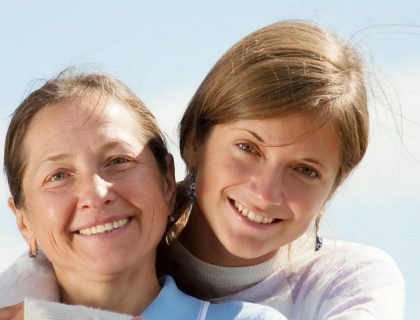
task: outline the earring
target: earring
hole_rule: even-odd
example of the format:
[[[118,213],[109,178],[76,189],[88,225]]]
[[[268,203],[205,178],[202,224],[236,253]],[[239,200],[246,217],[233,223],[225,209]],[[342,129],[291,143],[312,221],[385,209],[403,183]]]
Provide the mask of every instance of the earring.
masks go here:
[[[186,178],[185,185],[186,183],[187,189],[187,195],[190,200],[194,202],[196,199],[196,185],[194,176],[190,172]]]
[[[173,214],[171,213],[168,217],[168,222],[170,223],[174,223],[175,222],[175,218]]]
[[[319,251],[322,247],[323,243],[323,238],[318,235],[318,232],[316,235],[315,250],[315,252]]]
[[[38,254],[38,245],[36,240],[32,242],[34,243],[33,244],[29,246],[29,249],[28,254],[29,258],[33,260],[37,258]]]
[[[319,251],[322,247],[323,243],[323,239],[320,235],[319,237],[319,224],[321,219],[321,215],[318,215],[315,220],[315,252]]]

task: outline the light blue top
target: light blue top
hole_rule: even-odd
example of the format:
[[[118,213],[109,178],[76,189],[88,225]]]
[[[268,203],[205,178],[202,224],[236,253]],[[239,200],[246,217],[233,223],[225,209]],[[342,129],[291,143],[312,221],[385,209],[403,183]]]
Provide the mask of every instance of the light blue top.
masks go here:
[[[178,289],[173,279],[169,276],[166,276],[161,279],[162,288],[159,294],[154,300],[146,309],[142,314],[145,320],[196,320],[265,320],[285,320],[286,318],[273,308],[261,305],[251,303],[235,301],[217,304],[210,303],[187,295]]]
[[[161,278],[162,289],[158,295],[146,309],[142,314],[143,320],[286,320],[286,318],[273,308],[257,304],[235,301],[216,304],[211,303],[187,295],[178,289],[174,281],[170,276]],[[133,316],[82,306],[68,305],[60,303],[27,298],[24,305],[24,320],[72,320],[76,319],[81,320],[131,320]],[[141,289],[138,294],[141,295]]]

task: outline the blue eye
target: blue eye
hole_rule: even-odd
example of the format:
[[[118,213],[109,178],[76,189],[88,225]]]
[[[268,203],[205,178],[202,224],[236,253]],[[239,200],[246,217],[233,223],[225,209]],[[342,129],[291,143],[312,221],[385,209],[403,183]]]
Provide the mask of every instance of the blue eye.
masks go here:
[[[111,158],[108,162],[106,166],[115,165],[119,165],[131,162],[134,161],[131,158],[122,156],[118,156],[118,157]]]
[[[70,175],[64,172],[58,172],[56,173],[55,173],[49,177],[48,181],[53,182],[59,181],[69,176]]]
[[[238,143],[237,146],[242,150],[246,152],[252,153],[256,153],[257,152],[256,148],[252,145],[248,143]]]

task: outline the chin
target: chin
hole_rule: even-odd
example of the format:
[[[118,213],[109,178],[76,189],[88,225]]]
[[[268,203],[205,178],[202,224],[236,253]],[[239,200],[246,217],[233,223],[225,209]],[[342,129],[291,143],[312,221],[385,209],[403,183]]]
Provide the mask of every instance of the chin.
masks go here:
[[[97,258],[86,266],[92,273],[100,275],[109,275],[120,274],[133,269],[138,263],[136,263],[137,259],[128,255],[124,256],[116,255],[118,256],[112,256],[104,257],[104,256]]]
[[[239,260],[237,261],[242,260],[242,265],[247,265],[246,260],[251,264],[255,264],[263,262],[269,259],[276,253],[279,248],[274,248],[263,246],[254,243],[246,243],[246,241],[238,241],[232,242],[230,241],[224,245],[225,249],[233,256]]]
[[[103,261],[101,262],[93,263],[89,266],[87,266],[91,271],[92,273],[100,275],[107,275],[118,274],[123,272],[128,269],[128,265],[122,261],[116,262],[118,261]]]

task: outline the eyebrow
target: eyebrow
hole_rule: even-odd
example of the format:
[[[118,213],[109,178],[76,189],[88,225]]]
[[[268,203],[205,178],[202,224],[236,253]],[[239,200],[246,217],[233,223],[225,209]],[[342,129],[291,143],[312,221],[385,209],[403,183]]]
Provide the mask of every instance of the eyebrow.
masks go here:
[[[289,145],[291,144],[277,145],[270,145],[265,142],[262,137],[261,137],[256,133],[248,129],[242,128],[233,128],[233,130],[244,131],[252,135],[253,136],[267,147],[280,147]],[[324,169],[324,165],[322,163],[315,159],[311,158],[303,158],[302,161],[308,162],[319,166]]]
[[[255,138],[261,142],[261,143],[266,144],[262,137],[261,137],[256,133],[247,129],[243,128],[233,128],[233,130],[236,130],[245,131],[250,134],[254,136]]]
[[[315,164],[321,167],[322,168],[323,168],[325,167],[321,164],[323,163],[321,163],[315,159],[311,158],[303,158],[302,161],[303,161]]]
[[[112,140],[106,142],[99,146],[97,150],[100,152],[114,148],[122,145],[131,148],[129,149],[134,149],[132,145],[122,140]],[[55,154],[41,160],[38,164],[39,167],[42,163],[51,162],[62,160],[69,158],[73,154],[69,153],[58,153],[60,154]]]
[[[117,147],[123,146],[127,147],[131,149],[136,149],[129,143],[128,143],[125,141],[117,139],[109,141],[108,141],[104,143],[101,145],[99,145],[98,150],[102,152],[102,151],[110,149]],[[140,143],[144,146],[145,146],[144,143]]]
[[[52,162],[65,159],[69,157],[71,155],[67,153],[65,154],[57,154],[53,155],[41,160],[38,165],[40,165],[46,162]]]

